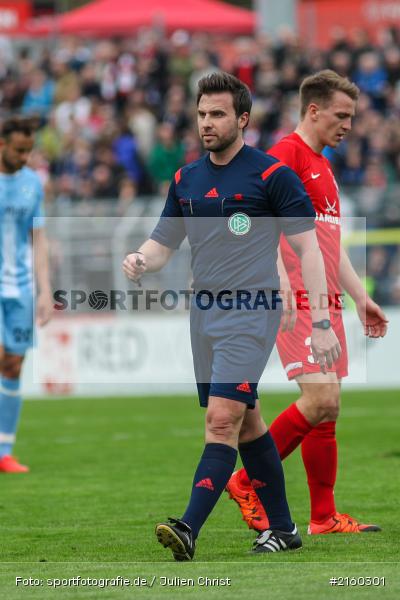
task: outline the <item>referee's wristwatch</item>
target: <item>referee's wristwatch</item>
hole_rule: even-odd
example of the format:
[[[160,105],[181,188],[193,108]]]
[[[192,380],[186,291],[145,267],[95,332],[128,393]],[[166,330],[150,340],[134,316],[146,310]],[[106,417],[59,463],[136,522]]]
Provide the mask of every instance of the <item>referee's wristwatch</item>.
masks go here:
[[[325,319],[315,322],[312,323],[312,327],[324,330],[328,330],[331,326],[331,321],[328,319]]]

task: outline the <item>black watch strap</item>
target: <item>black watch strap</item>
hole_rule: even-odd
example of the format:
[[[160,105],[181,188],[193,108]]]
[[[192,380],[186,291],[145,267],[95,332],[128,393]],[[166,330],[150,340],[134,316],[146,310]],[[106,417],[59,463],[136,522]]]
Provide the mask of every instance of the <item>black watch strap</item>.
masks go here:
[[[312,327],[315,328],[326,330],[330,328],[331,326],[331,321],[328,319],[325,319],[315,322],[312,323]]]

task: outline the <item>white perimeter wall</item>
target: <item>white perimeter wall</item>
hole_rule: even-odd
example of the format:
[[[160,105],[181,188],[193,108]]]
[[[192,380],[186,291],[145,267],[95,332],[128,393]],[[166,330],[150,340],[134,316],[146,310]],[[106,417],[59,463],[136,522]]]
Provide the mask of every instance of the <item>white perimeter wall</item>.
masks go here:
[[[38,347],[28,354],[23,375],[23,392],[25,396],[37,397],[67,395],[77,396],[157,394],[195,392],[189,336],[188,315],[136,315],[128,316],[92,316],[56,318],[40,333]],[[386,310],[390,321],[389,332],[385,339],[375,340],[365,340],[357,316],[349,311],[345,314],[350,360],[350,376],[345,384],[360,388],[367,387],[376,388],[383,387],[400,388],[400,309]],[[295,384],[287,382],[275,349],[261,381],[263,388],[287,390],[294,389]]]

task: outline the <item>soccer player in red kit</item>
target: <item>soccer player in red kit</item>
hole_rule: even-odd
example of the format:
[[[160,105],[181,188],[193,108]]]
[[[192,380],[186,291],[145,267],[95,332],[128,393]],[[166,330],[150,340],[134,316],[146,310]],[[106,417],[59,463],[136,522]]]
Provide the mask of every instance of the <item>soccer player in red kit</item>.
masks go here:
[[[311,504],[311,516],[308,534],[372,532],[381,530],[378,526],[361,523],[348,515],[337,511],[334,499],[334,488],[337,470],[337,447],[335,427],[339,411],[341,379],[347,375],[348,362],[340,299],[342,289],[353,298],[366,336],[373,338],[382,337],[386,334],[387,320],[382,310],[366,293],[341,243],[340,222],[340,203],[337,185],[328,160],[321,154],[325,146],[335,148],[350,130],[359,90],[353,83],[330,70],[324,70],[306,78],[300,88],[301,119],[295,131],[270,149],[269,153],[294,170],[302,181],[316,211],[316,230],[324,261],[331,304],[329,320],[313,323],[301,290],[305,290],[298,259],[289,246],[285,238],[281,239],[279,267],[283,297],[288,293],[297,297],[285,310],[277,340],[277,346],[281,361],[289,379],[295,379],[300,387],[301,396],[276,418],[269,429],[282,460],[300,444],[310,492]],[[226,489],[239,506],[243,516],[249,527],[260,531],[268,529],[268,520],[248,477],[245,470],[241,469],[232,475]],[[330,367],[315,363],[310,348],[310,337],[313,327],[333,328],[342,348],[342,356]],[[297,302],[297,311],[293,309]]]

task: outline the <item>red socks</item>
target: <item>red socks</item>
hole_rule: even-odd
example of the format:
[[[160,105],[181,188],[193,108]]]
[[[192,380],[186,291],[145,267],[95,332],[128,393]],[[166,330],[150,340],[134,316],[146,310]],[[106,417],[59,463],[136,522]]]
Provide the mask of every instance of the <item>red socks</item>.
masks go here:
[[[336,423],[333,421],[322,423],[313,428],[311,432],[304,438],[301,449],[304,464],[306,469],[311,501],[311,521],[321,522],[333,516],[336,512],[334,497],[334,487],[336,479],[337,465],[337,446],[335,434],[335,429]]]
[[[321,522],[336,514],[334,499],[334,487],[336,479],[337,465],[337,448],[335,432],[336,423],[334,421],[322,423],[313,428],[298,409],[294,402],[274,420],[270,427],[270,431],[282,460],[287,457],[301,442],[302,456],[307,475],[311,501],[311,521]],[[239,483],[244,488],[250,488],[250,482],[246,472],[244,468],[238,471]]]
[[[281,460],[285,459],[302,441],[304,437],[311,431],[312,426],[305,418],[294,403],[293,403],[274,420],[270,427],[270,432],[274,440],[281,458]]]

